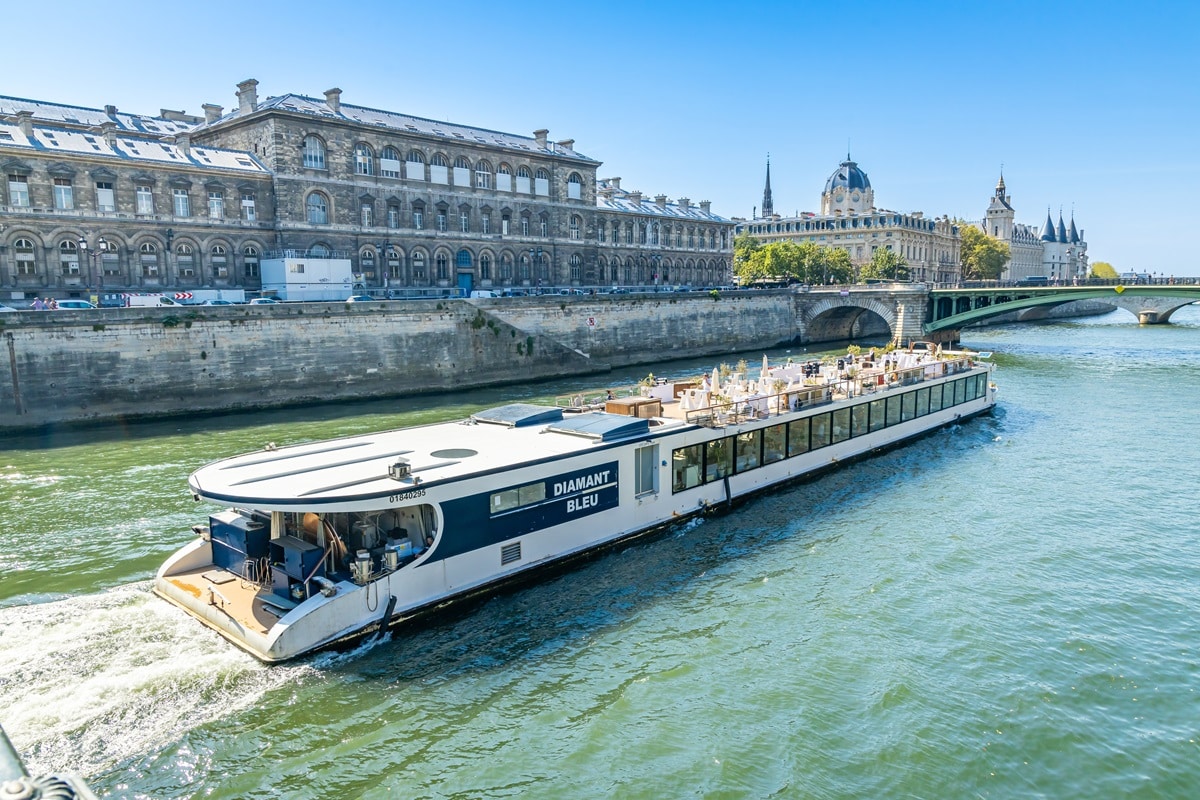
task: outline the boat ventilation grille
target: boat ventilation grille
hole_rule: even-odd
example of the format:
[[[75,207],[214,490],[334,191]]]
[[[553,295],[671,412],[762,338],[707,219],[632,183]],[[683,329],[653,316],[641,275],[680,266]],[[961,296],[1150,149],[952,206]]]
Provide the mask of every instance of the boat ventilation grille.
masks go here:
[[[403,459],[399,459],[388,467],[389,477],[394,480],[402,480],[411,476],[411,464],[407,461]]]
[[[521,558],[521,544],[519,541],[502,546],[501,551],[501,565],[505,565],[519,561]]]

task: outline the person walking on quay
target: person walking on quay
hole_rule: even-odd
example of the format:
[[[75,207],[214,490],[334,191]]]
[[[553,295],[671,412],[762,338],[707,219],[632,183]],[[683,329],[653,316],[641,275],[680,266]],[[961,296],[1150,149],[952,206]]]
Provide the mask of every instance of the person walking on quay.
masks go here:
[[[47,306],[40,297],[35,297],[33,301],[30,306],[33,310],[47,310]]]
[[[58,306],[57,302],[55,298],[48,298],[44,306],[49,310],[57,310]]]

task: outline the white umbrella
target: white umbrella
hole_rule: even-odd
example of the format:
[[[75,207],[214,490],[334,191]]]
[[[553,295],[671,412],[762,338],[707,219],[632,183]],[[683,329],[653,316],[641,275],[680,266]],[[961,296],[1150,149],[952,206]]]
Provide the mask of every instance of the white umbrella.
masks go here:
[[[764,354],[763,359],[762,368],[762,372],[761,377],[766,378],[768,374],[769,368],[768,358],[766,354]]]
[[[719,389],[719,368],[714,367],[712,374],[712,391],[715,392]]]

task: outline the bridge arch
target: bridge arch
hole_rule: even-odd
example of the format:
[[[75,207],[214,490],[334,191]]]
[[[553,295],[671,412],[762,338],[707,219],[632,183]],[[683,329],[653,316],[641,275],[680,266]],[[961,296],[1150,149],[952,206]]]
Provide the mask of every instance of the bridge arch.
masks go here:
[[[799,310],[798,318],[806,341],[813,342],[836,341],[875,336],[895,338],[897,334],[897,314],[895,306],[870,297],[857,297],[852,296],[825,297],[803,304]]]

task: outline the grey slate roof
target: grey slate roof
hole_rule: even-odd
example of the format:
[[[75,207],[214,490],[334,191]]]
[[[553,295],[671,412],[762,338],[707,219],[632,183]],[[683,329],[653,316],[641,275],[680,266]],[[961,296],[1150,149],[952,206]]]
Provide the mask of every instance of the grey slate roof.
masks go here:
[[[1046,221],[1041,231],[1040,238],[1043,241],[1047,241],[1051,242],[1056,241],[1055,228],[1048,209]]]
[[[829,192],[836,188],[856,189],[863,190],[870,188],[870,183],[865,173],[848,156],[847,160],[841,163],[827,181],[825,191]]]
[[[115,112],[111,114],[104,110],[64,105],[12,97],[0,96],[0,117],[15,115],[22,111],[32,112],[34,119],[52,123],[76,124],[83,126],[99,126],[105,123],[114,123],[119,131],[156,136],[173,135],[190,130],[194,126],[189,123],[164,119],[160,117]]]
[[[459,141],[512,150],[556,156],[594,163],[600,162],[553,142],[547,142],[546,148],[540,148],[534,138],[462,125],[344,103],[339,103],[339,110],[335,113],[325,100],[289,93],[259,102],[255,113],[268,109],[286,111],[335,120],[344,120],[406,132],[443,137],[452,142]],[[209,125],[218,125],[242,116],[242,111],[235,109]]]
[[[667,201],[662,207],[652,198],[642,196],[639,202],[634,202],[633,192],[617,187],[607,180],[601,179],[597,181],[597,205],[598,210],[638,214],[668,218],[724,223],[731,221],[711,212],[705,213],[698,205],[689,205],[686,210],[676,202]],[[601,195],[601,191],[610,196]]]

